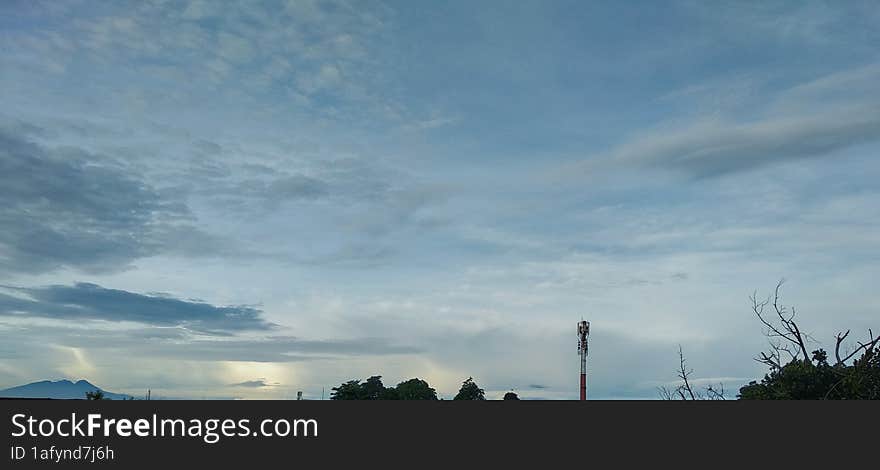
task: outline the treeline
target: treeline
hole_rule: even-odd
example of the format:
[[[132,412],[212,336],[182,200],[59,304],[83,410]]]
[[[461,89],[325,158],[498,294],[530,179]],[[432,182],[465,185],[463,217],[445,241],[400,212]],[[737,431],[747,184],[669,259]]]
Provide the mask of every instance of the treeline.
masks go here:
[[[769,368],[766,374],[760,381],[753,381],[739,389],[735,398],[746,400],[815,400],[880,399],[880,338],[869,329],[866,339],[852,341],[849,330],[837,334],[834,339],[833,358],[825,348],[810,346],[819,343],[805,331],[797,321],[795,308],[782,305],[780,293],[783,281],[779,281],[773,294],[760,301],[754,294],[751,298],[752,313],[762,324],[769,348],[755,359]],[[379,375],[363,380],[352,380],[332,389],[331,400],[438,400],[436,392],[426,381],[416,378],[402,382],[393,387],[385,387]],[[693,384],[693,371],[687,367],[684,353],[679,349],[678,385],[672,388],[660,387],[660,398],[672,400],[724,400],[729,398],[722,384],[698,387]],[[469,377],[463,384],[453,400],[485,400],[485,392]],[[503,400],[518,400],[516,393],[508,392]]]
[[[439,400],[436,391],[425,381],[418,378],[410,379],[399,383],[394,387],[386,387],[383,383],[380,375],[368,377],[365,381],[351,380],[331,389],[330,400]],[[485,400],[485,392],[470,377],[463,382],[459,391],[453,399],[458,400]],[[504,400],[519,400],[518,396],[511,391],[504,395]]]

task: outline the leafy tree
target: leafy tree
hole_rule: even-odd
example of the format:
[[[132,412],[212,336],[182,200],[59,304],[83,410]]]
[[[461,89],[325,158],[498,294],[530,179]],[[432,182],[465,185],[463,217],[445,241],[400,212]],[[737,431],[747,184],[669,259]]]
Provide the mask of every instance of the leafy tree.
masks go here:
[[[760,383],[753,381],[740,389],[739,398],[744,399],[822,399],[837,380],[831,366],[824,362],[815,365],[808,360],[792,359],[789,363],[768,373]]]
[[[778,368],[774,368],[759,382],[753,381],[740,389],[739,398],[749,400],[766,399],[880,399],[880,356],[876,347],[864,352],[862,356],[850,365],[839,363],[831,366],[827,361],[827,353],[821,349],[813,351],[812,361],[795,359]]]
[[[845,376],[840,383],[833,386],[833,390],[842,395],[854,399],[867,399],[876,400],[880,399],[880,346],[876,345],[868,350],[867,347],[861,357],[853,362],[852,366],[849,367]]]
[[[104,392],[99,389],[95,389],[97,390],[90,392],[86,392],[85,395],[87,400],[104,400],[105,396]]]
[[[333,387],[331,390],[332,392],[330,398],[332,400],[360,400],[365,399],[365,395],[364,390],[359,380],[351,380],[344,383],[337,387]]]
[[[404,400],[437,400],[437,397],[435,389],[430,387],[427,382],[418,378],[414,378],[409,380],[399,383],[396,388],[397,399]]]
[[[382,392],[379,399],[382,400],[401,400],[397,389],[393,387],[390,388],[385,388]]]
[[[837,334],[834,351],[835,361],[832,365],[828,361],[828,353],[823,349],[818,349],[807,355],[807,344],[815,341],[797,324],[795,307],[788,308],[781,304],[780,289],[785,281],[780,281],[777,285],[773,296],[759,301],[754,294],[751,298],[753,312],[765,327],[765,333],[770,343],[770,351],[761,353],[758,361],[768,366],[770,370],[760,382],[753,381],[740,389],[739,398],[744,399],[880,399],[880,336],[875,337],[872,330],[868,330],[868,340],[860,343],[847,354],[840,351],[850,331]],[[847,362],[861,352],[861,356],[847,366]],[[784,355],[789,359],[787,363],[783,360]]]
[[[464,381],[458,393],[454,398],[454,400],[485,400],[484,390],[478,387],[478,385],[474,382],[472,377],[470,377]]]
[[[503,400],[520,400],[517,394],[512,391],[505,393]]]
[[[436,391],[429,386],[427,382],[416,378],[400,383],[397,387],[387,388],[383,384],[379,375],[370,377],[363,382],[359,380],[352,380],[344,383],[337,387],[332,388],[331,400],[437,400]]]
[[[838,333],[835,338],[834,361],[829,363],[829,352],[820,348],[809,353],[808,345],[816,342],[798,323],[795,308],[782,305],[780,293],[784,280],[778,283],[773,294],[760,301],[755,294],[750,297],[753,312],[764,327],[764,333],[769,343],[769,350],[760,353],[756,360],[768,367],[769,371],[760,382],[754,381],[740,388],[738,398],[748,400],[789,399],[880,399],[880,336],[875,336],[869,328],[867,341],[856,341],[857,347],[851,347],[845,352],[845,342],[851,332]],[[662,398],[686,400],[724,398],[724,389],[707,388],[704,394],[691,387],[690,375],[693,371],[686,367],[683,353],[680,348],[680,366],[678,375],[682,382],[677,388],[670,390],[661,387],[660,392]]]
[[[385,399],[386,389],[381,380],[381,376],[370,376],[361,386],[362,399],[367,400],[374,400]]]

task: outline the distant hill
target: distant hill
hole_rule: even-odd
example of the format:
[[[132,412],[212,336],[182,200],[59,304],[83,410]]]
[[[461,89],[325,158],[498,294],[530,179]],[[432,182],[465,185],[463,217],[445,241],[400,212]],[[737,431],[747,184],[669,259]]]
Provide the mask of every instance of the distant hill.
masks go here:
[[[129,395],[119,394],[108,392],[84,380],[73,382],[69,380],[50,381],[46,380],[0,390],[0,397],[5,398],[40,398],[63,399],[85,399],[86,392],[92,392],[96,390],[101,390],[105,395],[105,399],[120,400],[131,398]]]

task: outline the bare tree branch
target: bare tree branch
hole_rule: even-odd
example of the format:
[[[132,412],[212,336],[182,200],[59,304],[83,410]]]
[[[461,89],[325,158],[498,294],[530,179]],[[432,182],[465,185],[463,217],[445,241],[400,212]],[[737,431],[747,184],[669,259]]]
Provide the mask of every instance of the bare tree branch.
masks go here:
[[[847,330],[844,334],[838,333],[836,336],[835,353],[836,363],[841,365],[844,361],[840,355],[840,348],[843,342],[847,337],[850,333],[850,330]]]
[[[837,364],[843,364],[861,351],[871,351],[880,344],[880,336],[874,337],[873,331],[870,329],[868,330],[869,336],[869,342],[863,343],[860,341],[856,341],[859,346],[856,348],[843,358],[840,357],[840,347],[843,342],[850,332],[849,330],[844,334],[840,334],[836,335],[835,353]]]
[[[679,344],[680,366],[678,376],[683,382],[682,389],[689,395],[691,400],[696,400],[695,394],[691,386],[689,380],[689,376],[693,373],[693,369],[689,370],[686,367],[686,362],[683,353],[682,348]]]
[[[753,312],[766,328],[765,335],[771,339],[778,338],[782,341],[789,343],[795,350],[781,344],[771,342],[771,348],[775,351],[770,354],[762,353],[757,360],[773,368],[781,368],[781,351],[785,351],[793,361],[801,356],[808,362],[812,362],[806,346],[807,341],[813,341],[809,335],[802,332],[794,319],[797,311],[793,308],[789,310],[780,303],[781,296],[780,292],[785,280],[781,279],[777,284],[773,296],[758,302],[756,293],[750,297]],[[765,312],[768,305],[772,305],[778,325],[768,319]]]
[[[706,388],[707,395],[707,399],[712,400],[726,400],[725,394],[724,387],[723,383],[719,383],[719,388],[714,388],[711,385]]]
[[[658,387],[658,392],[661,398],[665,400],[673,400],[678,399],[687,401],[708,400],[726,400],[723,382],[719,384],[718,388],[711,386],[707,386],[704,394],[694,388],[691,382],[691,377],[694,371],[687,367],[686,360],[681,346],[679,346],[679,367],[677,375],[682,382],[675,389],[671,390],[665,386]]]

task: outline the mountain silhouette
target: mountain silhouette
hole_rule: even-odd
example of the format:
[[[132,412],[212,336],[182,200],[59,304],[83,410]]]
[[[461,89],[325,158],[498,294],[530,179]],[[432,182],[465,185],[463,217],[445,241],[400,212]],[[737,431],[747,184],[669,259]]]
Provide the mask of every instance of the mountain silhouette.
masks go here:
[[[119,400],[132,398],[128,395],[108,392],[96,386],[85,380],[81,380],[74,382],[66,379],[52,382],[48,380],[35,382],[2,390],[0,390],[0,397],[5,398],[40,398],[63,399],[86,399],[86,392],[93,392],[100,389],[104,394],[105,399]]]

